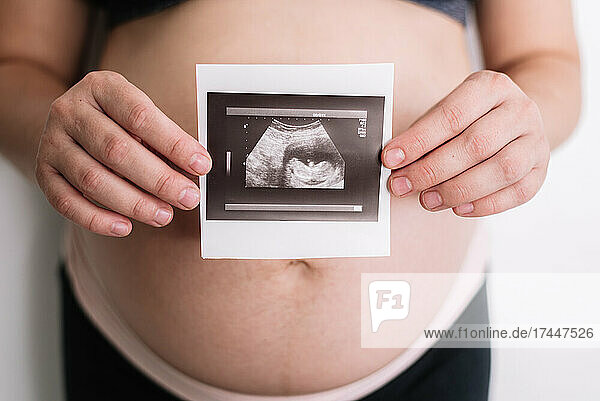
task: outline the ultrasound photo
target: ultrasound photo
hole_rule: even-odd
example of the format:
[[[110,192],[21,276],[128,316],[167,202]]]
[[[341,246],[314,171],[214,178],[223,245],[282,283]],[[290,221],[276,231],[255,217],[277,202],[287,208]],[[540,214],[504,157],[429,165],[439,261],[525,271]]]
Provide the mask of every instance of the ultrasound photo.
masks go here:
[[[363,64],[196,64],[196,79],[198,138],[212,156],[212,168],[207,174],[199,177],[200,256],[206,259],[290,259],[352,257],[384,257],[390,255],[390,195],[386,185],[391,172],[381,164],[382,145],[391,139],[394,78],[394,65],[390,63]]]
[[[207,177],[206,214],[208,220],[350,221],[378,221],[380,163],[379,159],[383,130],[383,97],[367,96],[303,95],[208,92],[207,96],[208,114],[208,146],[213,158],[213,168]]]
[[[279,188],[313,188],[344,189],[345,162],[320,120],[302,125],[292,125],[273,119],[246,160],[245,187]]]

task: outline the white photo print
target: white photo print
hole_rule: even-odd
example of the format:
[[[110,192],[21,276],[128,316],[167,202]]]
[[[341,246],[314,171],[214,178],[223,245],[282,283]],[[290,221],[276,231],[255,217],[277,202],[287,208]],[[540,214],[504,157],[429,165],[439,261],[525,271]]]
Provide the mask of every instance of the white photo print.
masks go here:
[[[287,258],[381,256],[389,255],[389,194],[384,186],[390,171],[382,167],[380,157],[382,146],[391,136],[391,110],[393,79],[393,64],[364,65],[197,65],[199,141],[206,146],[213,159],[213,167],[208,175],[200,178],[201,198],[201,250],[203,258]]]

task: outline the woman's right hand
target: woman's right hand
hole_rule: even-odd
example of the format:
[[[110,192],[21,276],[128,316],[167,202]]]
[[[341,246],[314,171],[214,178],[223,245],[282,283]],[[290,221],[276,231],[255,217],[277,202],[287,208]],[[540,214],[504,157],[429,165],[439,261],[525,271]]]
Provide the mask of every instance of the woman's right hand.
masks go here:
[[[120,237],[126,236],[133,230],[130,218],[159,228],[169,224],[173,216],[172,205],[188,211],[198,205],[200,196],[197,184],[164,162],[162,157],[194,176],[206,174],[210,170],[212,162],[208,152],[195,140],[157,108],[149,97],[119,74],[107,71],[91,72],[53,103],[40,142],[36,163],[36,176],[38,184],[53,207],[64,217],[93,232],[104,235]]]

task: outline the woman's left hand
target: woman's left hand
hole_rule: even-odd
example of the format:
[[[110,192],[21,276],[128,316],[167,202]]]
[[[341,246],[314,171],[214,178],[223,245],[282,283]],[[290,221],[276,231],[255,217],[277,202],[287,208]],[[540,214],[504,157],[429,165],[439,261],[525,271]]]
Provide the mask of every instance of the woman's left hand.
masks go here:
[[[387,144],[382,153],[382,160],[385,166],[393,170],[388,183],[391,194],[402,198],[419,192],[421,205],[429,211],[438,211],[450,208],[459,216],[476,217],[498,213],[527,202],[536,194],[545,179],[550,153],[549,143],[544,134],[541,115],[537,105],[505,74],[488,71],[481,71],[471,75],[460,85],[406,130]]]

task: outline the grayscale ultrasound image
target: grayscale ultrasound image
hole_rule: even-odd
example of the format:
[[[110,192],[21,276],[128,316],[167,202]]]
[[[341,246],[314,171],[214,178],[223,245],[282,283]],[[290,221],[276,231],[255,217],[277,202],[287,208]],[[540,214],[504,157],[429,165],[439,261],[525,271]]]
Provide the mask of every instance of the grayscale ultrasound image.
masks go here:
[[[213,167],[207,176],[206,187],[206,220],[289,221],[378,221],[381,164],[380,160],[383,132],[383,120],[385,100],[383,96],[361,96],[207,92],[207,147],[213,158]]]
[[[304,125],[292,125],[273,119],[246,160],[245,187],[280,188],[307,188],[344,189],[345,162],[320,120]]]

